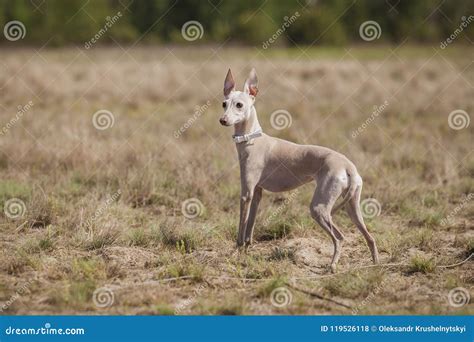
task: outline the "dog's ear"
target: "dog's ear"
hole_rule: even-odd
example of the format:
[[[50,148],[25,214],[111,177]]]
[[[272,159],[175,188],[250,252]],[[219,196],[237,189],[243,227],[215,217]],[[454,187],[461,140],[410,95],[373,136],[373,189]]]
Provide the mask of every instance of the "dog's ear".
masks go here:
[[[256,71],[254,67],[250,72],[249,76],[245,83],[244,87],[244,91],[250,95],[255,96],[257,95],[258,91],[258,81]]]
[[[224,83],[224,96],[227,97],[235,87],[235,82],[232,74],[231,69],[229,69]]]

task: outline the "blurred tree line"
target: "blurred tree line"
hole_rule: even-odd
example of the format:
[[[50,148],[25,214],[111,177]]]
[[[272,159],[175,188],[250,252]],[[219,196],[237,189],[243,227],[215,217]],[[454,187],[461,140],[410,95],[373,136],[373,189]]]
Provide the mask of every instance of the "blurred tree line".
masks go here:
[[[113,40],[122,43],[134,43],[138,40],[143,43],[173,43],[186,42],[180,32],[183,24],[191,20],[197,20],[203,27],[203,37],[192,44],[217,43],[229,40],[241,44],[260,45],[273,36],[275,45],[309,44],[322,45],[337,45],[363,42],[359,35],[359,27],[364,21],[373,20],[380,25],[382,33],[377,42],[386,43],[396,43],[407,39],[419,43],[431,42],[438,43],[446,39],[461,25],[462,19],[474,15],[474,0],[468,0],[367,0],[229,0],[53,0],[0,0],[0,21],[2,29],[6,23],[13,20],[19,20],[25,25],[27,33],[21,43],[59,45],[87,42],[103,28],[108,20],[121,12],[121,17],[112,24],[100,38],[100,44],[109,43]],[[463,29],[462,36],[457,37],[457,42],[466,43],[474,40],[474,22]],[[284,25],[296,12],[298,16],[288,26]],[[1,38],[2,43],[9,42]]]

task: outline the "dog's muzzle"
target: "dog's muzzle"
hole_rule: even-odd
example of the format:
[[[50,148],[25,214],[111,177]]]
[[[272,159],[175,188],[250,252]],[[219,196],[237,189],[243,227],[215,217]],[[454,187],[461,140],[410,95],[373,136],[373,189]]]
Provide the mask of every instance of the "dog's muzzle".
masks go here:
[[[229,126],[228,122],[224,118],[220,118],[219,121],[221,125],[225,126]]]

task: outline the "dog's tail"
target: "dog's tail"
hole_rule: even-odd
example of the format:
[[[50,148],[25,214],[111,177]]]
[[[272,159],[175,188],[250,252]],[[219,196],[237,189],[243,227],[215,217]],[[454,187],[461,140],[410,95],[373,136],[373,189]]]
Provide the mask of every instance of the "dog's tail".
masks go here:
[[[352,165],[346,169],[346,172],[348,176],[349,182],[349,186],[342,200],[337,206],[333,208],[331,214],[333,214],[342,207],[354,196],[357,189],[361,184],[361,179],[355,167],[355,166]]]

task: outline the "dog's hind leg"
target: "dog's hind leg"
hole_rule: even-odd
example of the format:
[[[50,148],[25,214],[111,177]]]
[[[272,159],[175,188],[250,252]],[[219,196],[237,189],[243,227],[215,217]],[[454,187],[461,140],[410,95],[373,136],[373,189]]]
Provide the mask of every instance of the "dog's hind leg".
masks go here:
[[[343,235],[332,221],[331,214],[332,207],[347,185],[346,183],[337,176],[327,174],[323,177],[318,178],[317,182],[318,184],[311,203],[310,208],[311,215],[316,222],[326,231],[333,241],[334,249],[331,265],[331,271],[335,272],[338,261],[340,257],[341,249],[341,242],[343,239]]]
[[[365,225],[360,207],[360,200],[362,188],[362,185],[359,185],[354,196],[352,197],[346,205],[347,212],[353,223],[357,226],[358,230],[362,233],[366,241],[371,252],[372,258],[375,265],[379,262],[378,250],[374,239],[367,229],[366,225]]]

